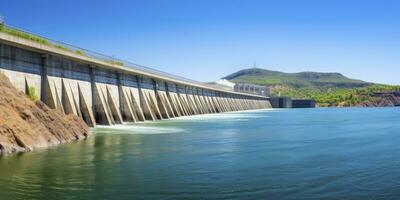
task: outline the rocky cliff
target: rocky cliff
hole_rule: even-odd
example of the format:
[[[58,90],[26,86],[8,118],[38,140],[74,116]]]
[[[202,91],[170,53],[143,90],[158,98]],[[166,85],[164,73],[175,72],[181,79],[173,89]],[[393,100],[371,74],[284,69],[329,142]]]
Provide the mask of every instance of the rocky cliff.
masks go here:
[[[400,92],[378,92],[380,93],[375,93],[371,94],[371,97],[369,101],[365,101],[364,103],[359,103],[361,104],[355,106],[372,107],[385,107],[400,106]]]
[[[42,148],[52,146],[63,143],[80,140],[88,137],[90,133],[87,125],[78,117],[71,115],[65,115],[59,111],[51,109],[41,102],[39,101],[34,102],[23,93],[19,91],[11,85],[10,81],[4,75],[0,73],[0,154],[4,154],[18,152],[30,151],[37,148]]]

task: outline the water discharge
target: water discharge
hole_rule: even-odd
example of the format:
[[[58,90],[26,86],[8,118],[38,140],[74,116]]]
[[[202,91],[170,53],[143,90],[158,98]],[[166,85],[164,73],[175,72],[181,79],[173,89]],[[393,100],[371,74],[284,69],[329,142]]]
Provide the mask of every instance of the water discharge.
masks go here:
[[[205,115],[134,124],[127,124],[93,129],[94,136],[84,141],[17,155],[0,157],[0,199],[191,199],[327,199],[352,199],[399,198],[400,172],[400,127],[400,110],[396,108],[354,108],[350,109],[318,109],[268,110]]]

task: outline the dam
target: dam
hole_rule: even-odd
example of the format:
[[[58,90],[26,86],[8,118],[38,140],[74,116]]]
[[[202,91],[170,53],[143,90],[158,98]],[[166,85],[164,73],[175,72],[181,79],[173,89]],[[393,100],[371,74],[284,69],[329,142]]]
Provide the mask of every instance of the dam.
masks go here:
[[[57,109],[66,114],[73,114],[82,118],[89,126],[94,127],[98,124],[105,125],[120,124],[124,122],[136,122],[148,120],[158,120],[184,116],[245,110],[271,108],[268,97],[231,91],[221,88],[170,74],[107,56],[29,33],[1,24],[0,31],[0,71],[6,75],[17,89],[29,95],[37,95],[39,99],[53,109]]]

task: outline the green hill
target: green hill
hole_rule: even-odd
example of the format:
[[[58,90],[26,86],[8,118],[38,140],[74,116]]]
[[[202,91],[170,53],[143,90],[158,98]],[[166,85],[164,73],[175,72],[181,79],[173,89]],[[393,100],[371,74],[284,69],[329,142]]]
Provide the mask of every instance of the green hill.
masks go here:
[[[346,77],[339,73],[327,73],[311,72],[289,73],[280,72],[257,68],[252,68],[248,69],[241,70],[223,78],[233,82],[238,83],[266,84],[270,86],[280,85],[281,86],[287,86],[293,88],[318,87],[350,88],[361,87],[372,85],[372,83],[365,82],[360,80],[352,79]]]
[[[316,100],[319,106],[392,106],[394,101],[390,99],[388,101],[388,95],[376,95],[376,93],[385,92],[393,92],[400,91],[400,86],[394,86],[370,83],[360,80],[349,78],[339,73],[302,72],[296,73],[286,73],[277,71],[273,71],[259,68],[251,68],[238,71],[223,78],[235,83],[248,83],[264,85],[268,85],[271,89],[271,95],[275,96],[280,95],[285,96],[289,96],[293,98],[311,98]]]

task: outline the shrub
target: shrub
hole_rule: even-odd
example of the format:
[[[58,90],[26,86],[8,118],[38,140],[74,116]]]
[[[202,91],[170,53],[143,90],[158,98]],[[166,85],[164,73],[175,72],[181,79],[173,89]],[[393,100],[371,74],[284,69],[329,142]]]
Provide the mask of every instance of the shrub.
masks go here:
[[[76,54],[84,56],[86,54],[81,50],[76,50],[75,52]]]
[[[104,61],[114,65],[124,66],[124,63],[120,61],[112,60],[106,60]]]
[[[38,96],[36,95],[35,88],[31,86],[31,87],[28,88],[28,95],[31,100],[35,102],[39,100]]]
[[[74,52],[68,48],[65,47],[61,45],[51,45],[59,49],[71,52]]]

